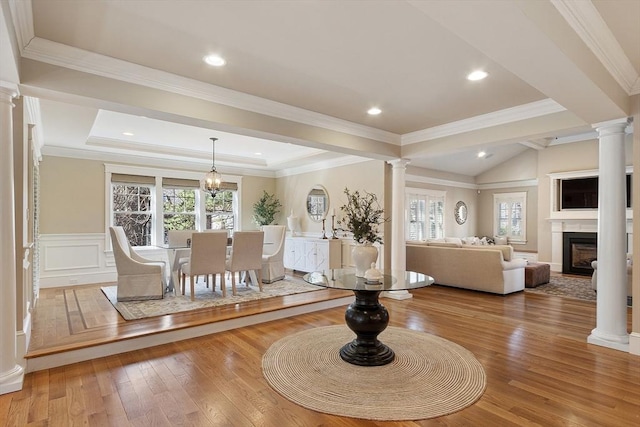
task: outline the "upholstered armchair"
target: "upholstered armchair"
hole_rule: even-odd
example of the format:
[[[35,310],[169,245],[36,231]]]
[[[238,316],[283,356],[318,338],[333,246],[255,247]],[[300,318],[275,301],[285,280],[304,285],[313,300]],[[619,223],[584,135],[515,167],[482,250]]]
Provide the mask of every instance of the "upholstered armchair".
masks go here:
[[[285,235],[285,226],[277,225],[268,225],[263,227],[264,235],[264,242],[262,260],[262,279],[263,283],[272,283],[276,281],[284,279],[285,275],[285,271],[283,262]]]
[[[151,260],[138,255],[131,246],[122,227],[110,227],[111,239],[118,277],[117,294],[117,301],[123,301],[138,300],[159,299],[163,299],[165,286],[164,273],[165,263]]]

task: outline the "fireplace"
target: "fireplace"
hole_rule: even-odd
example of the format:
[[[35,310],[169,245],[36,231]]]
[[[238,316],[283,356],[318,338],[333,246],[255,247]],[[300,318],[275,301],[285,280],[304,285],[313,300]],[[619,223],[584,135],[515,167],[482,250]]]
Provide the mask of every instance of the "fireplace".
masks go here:
[[[565,232],[563,235],[563,257],[562,272],[568,274],[573,274],[591,276],[593,272],[593,268],[591,266],[591,262],[597,259],[597,233],[579,232]]]

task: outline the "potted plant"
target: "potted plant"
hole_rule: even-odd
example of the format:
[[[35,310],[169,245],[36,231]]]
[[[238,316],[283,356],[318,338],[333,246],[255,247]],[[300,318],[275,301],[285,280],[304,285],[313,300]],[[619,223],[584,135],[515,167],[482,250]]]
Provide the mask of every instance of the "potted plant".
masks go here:
[[[382,243],[382,239],[378,233],[378,227],[388,220],[383,216],[384,211],[380,206],[376,194],[364,191],[362,194],[357,190],[352,192],[346,187],[344,193],[347,198],[347,203],[339,208],[344,216],[337,221],[341,229],[351,232],[354,240],[357,244],[352,251],[352,258],[356,267],[356,276],[363,277],[366,270],[370,268],[372,263],[376,262],[378,255],[378,249],[372,244],[377,243]]]
[[[253,206],[254,213],[253,216],[253,222],[260,227],[262,226],[271,224],[275,220],[275,216],[280,212],[282,205],[278,198],[276,198],[274,194],[270,194],[263,190],[263,195]]]

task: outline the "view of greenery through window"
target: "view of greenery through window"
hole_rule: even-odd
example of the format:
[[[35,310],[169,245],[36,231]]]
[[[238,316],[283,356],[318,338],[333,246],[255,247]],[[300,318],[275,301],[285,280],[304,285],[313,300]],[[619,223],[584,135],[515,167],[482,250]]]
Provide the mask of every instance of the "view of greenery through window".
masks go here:
[[[234,192],[229,190],[219,192],[215,197],[201,192],[200,197],[196,197],[197,189],[189,188],[176,188],[164,187],[163,192],[162,208],[163,212],[162,223],[164,244],[168,242],[168,230],[197,230],[199,208],[198,203],[204,201],[205,222],[203,225],[204,229],[217,229],[228,230],[232,233],[235,225],[234,208]],[[152,240],[153,226],[154,221],[152,207],[153,192],[152,187],[143,185],[112,183],[113,197],[113,225],[122,226],[132,246],[148,246],[153,244]]]
[[[233,200],[233,191],[223,191],[216,194],[215,198],[208,194],[206,196],[205,208],[206,212],[206,229],[224,229],[229,230],[232,234],[234,227]]]
[[[151,188],[148,186],[115,184],[113,186],[113,213],[114,217],[113,224],[116,226],[122,226],[132,246],[143,246],[151,244],[152,217],[151,204]]]
[[[196,230],[196,202],[195,189],[167,188],[163,188],[163,200],[164,244],[168,243],[168,231],[173,230]]]

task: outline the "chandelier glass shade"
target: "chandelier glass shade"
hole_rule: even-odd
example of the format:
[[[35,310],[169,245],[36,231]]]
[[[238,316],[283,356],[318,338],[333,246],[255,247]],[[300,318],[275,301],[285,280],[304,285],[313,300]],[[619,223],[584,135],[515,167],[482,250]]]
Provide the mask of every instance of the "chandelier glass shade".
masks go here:
[[[220,190],[222,179],[222,175],[217,172],[215,165],[215,141],[219,138],[210,138],[212,141],[212,167],[210,171],[206,173],[204,177],[201,182],[201,188],[203,192],[209,193],[213,198]]]

